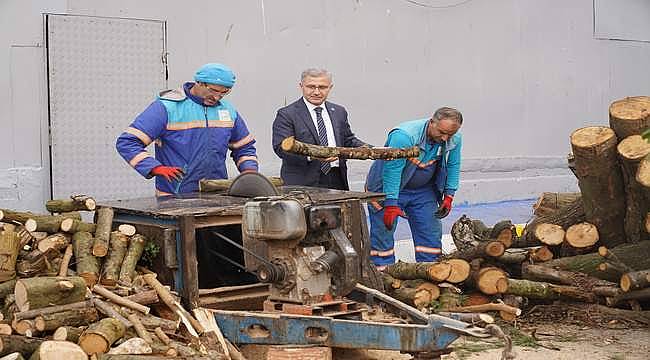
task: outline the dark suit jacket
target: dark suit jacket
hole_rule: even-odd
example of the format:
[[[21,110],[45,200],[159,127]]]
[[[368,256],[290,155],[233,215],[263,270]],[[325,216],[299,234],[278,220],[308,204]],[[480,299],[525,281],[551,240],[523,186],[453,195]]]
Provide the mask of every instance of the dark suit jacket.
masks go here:
[[[317,186],[320,175],[320,162],[316,158],[308,162],[307,157],[284,152],[281,148],[281,141],[287,137],[293,136],[299,141],[311,144],[319,144],[318,133],[302,97],[293,103],[278,110],[273,126],[272,142],[275,153],[282,159],[281,176],[286,185],[292,185]],[[355,136],[350,127],[346,109],[339,105],[326,101],[324,105],[331,120],[337,146],[342,147],[357,147],[367,144]],[[339,166],[345,187],[349,189],[347,178],[347,168],[345,159],[339,159]]]

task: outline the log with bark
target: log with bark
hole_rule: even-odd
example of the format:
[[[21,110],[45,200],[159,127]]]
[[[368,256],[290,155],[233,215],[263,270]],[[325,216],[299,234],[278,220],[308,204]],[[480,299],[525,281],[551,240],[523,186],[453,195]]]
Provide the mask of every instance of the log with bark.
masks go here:
[[[634,301],[641,300],[645,301],[650,299],[650,288],[644,288],[644,289],[626,292],[616,295],[612,297],[606,297],[606,304],[609,306],[615,306],[625,301]]]
[[[620,272],[611,270],[605,271],[600,271],[597,266],[602,263],[603,259],[598,253],[592,253],[581,255],[556,259],[544,263],[541,265],[559,269],[582,272],[594,277],[611,281],[616,282],[620,280]],[[634,270],[639,270],[650,269],[650,241],[643,241],[638,243],[621,245],[609,250],[619,259]]]
[[[93,304],[97,309],[101,313],[108,317],[113,318],[119,321],[123,324],[125,328],[131,328],[133,325],[123,314],[120,308],[116,305],[114,305],[99,299],[100,298],[92,298],[91,300]]]
[[[0,231],[0,282],[5,282],[14,279],[16,275],[16,264],[20,247],[20,238],[15,231],[8,231],[7,229]]]
[[[563,208],[568,206],[580,198],[581,196],[579,192],[562,193],[552,192],[543,192],[536,202],[533,206],[533,211],[534,215],[539,216],[550,215],[557,211],[558,209]]]
[[[617,141],[616,135],[612,129],[605,127],[586,127],[575,131],[571,136],[571,143],[575,160],[576,174],[581,193],[587,221],[598,228],[601,243],[606,246],[612,247],[626,242],[624,227],[625,208],[625,192],[623,184],[623,179],[616,149]]]
[[[53,276],[58,274],[59,269],[56,265],[56,260],[60,255],[59,251],[52,249],[48,249],[44,253],[38,250],[34,250],[24,255],[21,260],[19,260],[16,266],[16,270],[21,277],[29,277],[39,275],[44,275]]]
[[[504,244],[505,248],[511,247],[516,237],[516,229],[510,220],[502,220],[495,224],[490,230],[489,236],[488,240],[494,240],[500,242]]]
[[[79,302],[62,305],[49,306],[47,307],[37,309],[22,311],[14,313],[14,319],[20,320],[23,319],[32,319],[38,316],[48,315],[65,311],[73,310],[78,309],[84,309],[89,308],[93,306],[90,301],[83,301]]]
[[[144,236],[140,234],[135,234],[130,240],[127,252],[121,265],[119,273],[119,282],[124,285],[129,285],[132,283],[133,279],[136,274],[135,269],[137,264],[140,259],[143,252],[146,240]]]
[[[11,353],[18,352],[27,358],[38,349],[39,346],[46,340],[38,338],[32,338],[24,336],[16,335],[0,335],[0,356],[4,356]]]
[[[399,261],[396,263],[388,266],[384,271],[385,273],[390,275],[397,279],[408,280],[418,279],[429,280],[436,282],[441,282],[446,280],[451,274],[451,264],[444,262],[432,262],[410,263]]]
[[[594,303],[599,301],[599,297],[592,292],[573,286],[559,285],[543,282],[519,279],[507,279],[508,287],[506,293],[507,294],[522,296],[530,299],[555,300],[562,298],[566,298],[590,303]]]
[[[94,292],[100,295],[114,303],[128,308],[134,310],[147,314],[150,312],[150,308],[117,295],[105,288],[100,285],[95,285],[92,290]]]
[[[407,280],[401,281],[399,287],[388,290],[393,297],[407,304],[413,305],[417,308],[423,308],[429,306],[432,302],[438,298],[440,294],[440,290],[437,285],[434,284],[421,279],[416,280]]]
[[[110,348],[113,343],[124,336],[125,332],[125,326],[119,321],[112,318],[105,318],[91,325],[83,332],[79,339],[79,344],[86,354],[90,355],[106,353]]]
[[[639,135],[631,135],[620,142],[617,148],[621,161],[626,197],[626,210],[624,224],[628,242],[637,242],[647,238],[644,226],[645,217],[650,209],[650,189],[647,189],[635,179],[637,175],[641,161],[650,154],[650,143],[648,142]]]
[[[77,327],[91,324],[98,320],[98,314],[96,309],[91,307],[92,308],[77,309],[65,311],[57,313],[41,315],[36,317],[34,320],[34,326],[37,331],[51,331],[63,326],[73,326]]]
[[[390,160],[402,158],[417,158],[419,155],[419,147],[415,146],[403,149],[396,148],[376,147],[359,147],[355,148],[337,147],[330,147],[303,143],[297,140],[293,136],[284,139],[281,144],[282,150],[286,152],[316,158],[323,158],[337,157],[343,159],[361,159],[359,160],[377,159]]]
[[[133,312],[132,314],[128,315],[127,319],[133,324],[133,328],[134,328],[138,336],[144,340],[147,344],[152,344],[153,340],[151,336],[139,319]]]
[[[104,257],[108,252],[108,248],[114,213],[113,209],[109,207],[100,207],[96,212],[96,224],[95,239],[92,250],[92,255],[99,257]]]
[[[497,258],[503,255],[505,251],[506,247],[502,242],[496,241],[485,241],[479,243],[473,247],[467,247],[463,250],[456,251],[448,255],[444,256],[444,259],[462,259],[468,261],[478,258]]]
[[[593,291],[593,289],[599,287],[601,292],[607,291],[602,288],[609,287],[613,293],[617,287],[616,283],[596,278],[580,272],[554,269],[543,265],[523,264],[522,267],[522,278],[527,280],[552,282],[553,283],[579,287],[588,291]]]
[[[499,263],[508,264],[521,264],[525,261],[529,261],[533,263],[543,262],[551,260],[553,258],[553,254],[547,246],[535,246],[537,247],[519,248],[510,248],[505,250],[504,254],[496,259]]]
[[[83,278],[79,277],[39,277],[35,278],[20,279],[16,283],[14,294],[17,307],[20,311],[24,311],[41,308],[53,305],[63,305],[81,301],[85,298],[86,292],[86,284]]]
[[[60,199],[48,200],[46,203],[46,208],[48,212],[55,213],[63,213],[77,211],[91,211],[95,210],[96,205],[96,201],[91,197],[83,195],[74,195],[69,199]]]
[[[58,276],[68,276],[69,264],[73,254],[73,245],[69,243],[66,248],[62,259],[61,262],[58,274]]]
[[[477,305],[464,306],[446,309],[448,310],[446,311],[468,313],[477,313],[489,311],[501,311],[509,313],[517,316],[521,315],[522,311],[521,309],[502,303],[491,303],[487,304]]]
[[[78,232],[73,235],[74,254],[76,261],[76,266],[77,274],[85,280],[87,286],[90,288],[97,283],[100,267],[99,259],[92,254],[92,248],[94,241],[91,234],[88,232]]]
[[[650,97],[646,96],[636,96],[634,97],[627,97],[613,102],[609,108],[609,122],[610,126],[614,131],[619,139],[624,139],[632,135],[639,135],[648,128],[650,127]]]
[[[92,233],[96,232],[96,224],[92,223],[87,223],[77,219],[65,219],[61,221],[60,230],[67,233],[87,232]]]
[[[69,219],[80,219],[79,213],[67,213],[63,215],[48,216],[50,215],[34,216],[25,221],[24,225],[27,230],[31,232],[35,232],[36,231],[40,232],[55,233],[60,230],[62,221]]]
[[[16,334],[24,335],[30,337],[38,335],[40,333],[36,330],[34,320],[31,319],[27,320],[17,320],[13,319],[11,325]]]
[[[486,295],[494,295],[506,292],[508,284],[507,279],[508,279],[507,275],[503,270],[496,267],[483,267],[473,277],[476,288]]]
[[[120,269],[128,248],[129,242],[129,238],[125,235],[118,231],[114,231],[110,233],[110,250],[102,268],[102,273],[100,282],[102,285],[111,286],[111,287],[116,285],[120,274]]]
[[[630,272],[623,274],[620,280],[620,285],[621,289],[625,292],[632,290],[638,290],[644,288],[650,287],[650,270],[642,270],[640,271],[636,271]]]
[[[37,242],[36,250],[37,249],[42,252],[46,252],[48,249],[52,248],[58,251],[64,249],[70,242],[71,238],[69,235],[61,233],[55,233]]]
[[[234,179],[201,179],[199,182],[199,192],[212,192],[227,191],[230,187]],[[266,178],[275,186],[278,187],[284,185],[284,181],[279,177],[275,177],[271,176]]]
[[[56,329],[53,334],[52,337],[53,340],[64,341],[69,341],[75,343],[77,343],[80,336],[85,329],[85,327],[81,328],[72,326],[63,326]]]
[[[158,303],[160,301],[156,291],[154,290],[145,290],[147,291],[142,291],[126,297],[124,298],[126,299],[142,305],[149,305]]]
[[[606,268],[609,267],[621,273],[630,272],[635,271],[631,267],[626,264],[614,253],[604,246],[600,246],[597,253],[607,261],[599,265],[599,271],[606,271]],[[600,266],[606,263],[606,266]]]

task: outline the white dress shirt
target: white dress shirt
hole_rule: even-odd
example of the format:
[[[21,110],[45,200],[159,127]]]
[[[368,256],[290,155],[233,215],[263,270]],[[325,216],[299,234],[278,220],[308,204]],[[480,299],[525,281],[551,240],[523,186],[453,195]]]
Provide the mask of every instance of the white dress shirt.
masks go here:
[[[332,124],[329,114],[326,107],[325,103],[318,105],[323,108],[322,115],[323,119],[326,130],[328,143],[328,147],[335,147],[337,146]],[[307,107],[312,119],[314,126],[318,132],[318,123],[315,110],[314,109],[318,106],[312,104],[303,97],[303,100]],[[337,160],[330,163],[331,167],[339,167],[339,161]]]

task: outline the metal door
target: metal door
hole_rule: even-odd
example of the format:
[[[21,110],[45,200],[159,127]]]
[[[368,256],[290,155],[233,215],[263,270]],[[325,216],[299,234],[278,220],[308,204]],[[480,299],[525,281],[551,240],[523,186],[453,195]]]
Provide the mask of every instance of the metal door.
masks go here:
[[[116,138],[151,101],[159,90],[166,88],[166,25],[165,21],[50,14],[45,14],[48,76],[52,197],[64,198],[73,193],[84,193],[99,199],[116,199],[149,196],[154,194],[154,186],[151,180],[144,179],[119,156],[115,149]]]

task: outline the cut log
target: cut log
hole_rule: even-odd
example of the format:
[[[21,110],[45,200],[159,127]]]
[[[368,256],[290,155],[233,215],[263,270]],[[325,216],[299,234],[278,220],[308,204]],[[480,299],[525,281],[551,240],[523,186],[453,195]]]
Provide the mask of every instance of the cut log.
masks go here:
[[[650,286],[650,270],[643,270],[639,271],[629,272],[623,275],[620,280],[620,286],[623,291],[627,292],[631,290],[636,290],[648,287]]]
[[[552,260],[554,256],[553,252],[546,246],[542,246],[538,248],[532,248],[529,253],[529,259],[533,262],[537,263],[540,262],[544,262]]]
[[[502,270],[498,268],[494,267],[486,267],[480,269],[475,280],[476,285],[479,290],[483,293],[487,295],[493,295],[502,293],[506,292],[508,284],[507,279],[507,274]]]
[[[0,282],[5,282],[14,279],[16,275],[16,264],[20,247],[21,239],[15,231],[2,230],[0,233]]]
[[[230,187],[232,183],[233,179],[201,179],[199,182],[199,192],[212,192],[227,191]],[[271,176],[266,178],[275,186],[278,187],[284,185],[284,181],[279,177],[275,177]]]
[[[85,328],[74,327],[68,326],[62,326],[55,330],[52,336],[53,340],[62,341],[69,341],[75,343],[77,343],[80,336]]]
[[[502,220],[494,225],[490,232],[489,239],[495,240],[504,244],[505,248],[509,248],[513,243],[513,242],[516,237],[516,231],[515,227],[510,220]]]
[[[11,335],[13,331],[12,325],[4,323],[0,323],[0,335]]]
[[[520,316],[522,312],[521,309],[517,308],[501,303],[488,303],[490,304],[477,305],[465,306],[447,309],[452,312],[471,313],[477,313],[489,311],[502,311],[513,314],[517,316]]]
[[[468,261],[478,258],[493,257],[498,257],[504,254],[506,248],[502,242],[496,241],[488,241],[480,243],[474,247],[465,248],[465,250],[457,251],[448,255],[443,258],[450,259],[454,258],[461,259]]]
[[[564,207],[559,208],[557,211],[550,213],[536,216],[527,224],[521,237],[515,241],[511,247],[528,247],[541,245],[535,236],[534,232],[538,224],[545,223],[559,225],[564,229],[565,229],[574,224],[585,221],[585,212],[581,198],[579,198]]]
[[[645,240],[647,234],[644,230],[644,222],[646,214],[650,211],[650,189],[646,189],[643,185],[639,183],[636,179],[640,163],[650,152],[650,143],[648,142],[639,135],[631,135],[622,140],[617,147],[621,161],[626,197],[626,205],[627,207],[624,224],[628,242],[637,242],[641,240]]]
[[[458,313],[443,311],[445,312],[439,312],[436,314],[443,316],[468,323],[474,325],[483,327],[488,324],[492,324],[495,322],[494,317],[488,314],[484,313]]]
[[[14,315],[14,319],[20,320],[23,319],[32,319],[38,316],[47,315],[61,312],[66,311],[78,309],[83,309],[92,307],[92,303],[89,301],[82,301],[79,302],[62,305],[51,306],[38,309],[16,312]]]
[[[475,247],[484,237],[484,233],[487,232],[487,227],[480,221],[471,219],[465,215],[462,215],[458,220],[454,222],[451,228],[450,233],[456,249],[456,251],[464,251]]]
[[[282,150],[289,153],[317,158],[323,158],[337,157],[343,159],[356,159],[363,160],[374,159],[390,160],[402,158],[417,158],[419,155],[419,147],[415,146],[403,149],[396,148],[376,147],[358,147],[354,148],[338,147],[332,147],[309,144],[300,142],[292,136],[284,139],[281,144]]]
[[[646,189],[650,189],[650,154],[644,158],[644,159],[640,161],[637,172],[636,177],[637,182],[641,185]]]
[[[125,297],[125,299],[142,305],[146,305],[155,304],[159,302],[159,298],[155,290],[147,290]]]
[[[625,194],[622,175],[616,150],[617,138],[613,130],[606,127],[586,127],[575,131],[571,136],[571,143],[575,159],[576,173],[581,191],[587,221],[598,228],[601,243],[606,246],[612,247],[625,242],[624,220],[625,214]]]
[[[13,320],[11,325],[15,333],[29,337],[33,337],[33,336],[37,335],[37,331],[35,327],[34,320]]]
[[[119,321],[112,318],[105,318],[89,326],[82,334],[79,339],[79,344],[86,354],[90,355],[106,353],[114,342],[123,337],[125,333],[125,326]]]
[[[122,224],[118,226],[118,231],[127,236],[132,236],[136,234],[136,230],[135,226],[128,224]]]
[[[578,224],[573,225],[567,229],[565,239],[568,244],[575,248],[588,248],[592,246],[598,242],[599,238],[599,234],[597,229],[594,225],[587,222],[583,222]]]
[[[444,262],[432,262],[410,263],[399,261],[397,263],[387,266],[384,272],[398,279],[408,280],[417,279],[430,280],[436,282],[441,282],[446,280],[450,276],[452,266],[448,263]]]
[[[145,315],[137,312],[133,314],[135,314],[138,318],[145,328],[151,331],[158,327],[162,328],[165,332],[173,333],[177,330],[180,324],[180,319],[175,320],[171,320],[158,317],[151,315]]]
[[[132,282],[136,274],[135,269],[137,264],[140,259],[144,249],[146,239],[143,235],[137,234],[130,238],[129,246],[119,271],[119,283],[126,285],[130,285]]]
[[[66,341],[44,341],[36,351],[31,355],[30,360],[58,360],[62,359],[71,360],[87,360],[88,358],[85,352],[76,344]]]
[[[96,201],[91,197],[83,195],[79,195],[77,196],[73,196],[69,199],[60,199],[50,200],[46,202],[46,208],[48,212],[55,213],[64,213],[76,211],[91,211],[95,210],[96,205]]]
[[[401,287],[401,281],[403,280],[397,279],[395,278],[386,273],[381,272],[381,274],[384,286],[384,289],[389,292],[393,289],[397,289]]]
[[[55,266],[55,259],[60,256],[59,250],[49,249],[44,253],[38,250],[34,250],[23,256],[21,260],[17,264],[16,268],[18,273],[21,277],[28,277],[45,274],[48,275],[57,275],[59,268]]]
[[[581,255],[556,259],[544,263],[543,266],[546,266],[563,270],[582,272],[597,278],[608,280],[614,282],[619,281],[621,274],[616,271],[607,271],[603,272],[598,270],[598,265],[602,263],[603,258],[597,253]],[[609,250],[613,253],[623,262],[629,266],[634,270],[641,270],[650,269],[650,241],[643,241],[635,244],[627,244],[619,246]]]
[[[142,323],[140,322],[138,317],[134,314],[130,314],[127,318],[133,325],[133,327],[135,330],[138,336],[144,340],[147,344],[152,344],[153,340],[151,336]]]
[[[41,344],[45,341],[45,339],[33,338],[17,335],[0,335],[0,356],[4,356],[11,353],[17,352],[25,357],[29,357],[32,353],[36,351]]]
[[[450,274],[445,281],[453,283],[459,283],[465,281],[468,277],[470,273],[470,266],[468,262],[462,259],[450,259],[445,261],[447,263],[451,266]]]
[[[598,254],[602,257],[607,260],[607,262],[615,267],[616,271],[622,272],[630,272],[635,271],[619,259],[617,255],[612,252],[605,246],[600,246],[598,249]],[[606,269],[600,266],[599,267],[599,271],[606,271]]]
[[[87,286],[90,288],[97,283],[99,272],[100,262],[99,264],[99,259],[92,255],[93,238],[89,232],[78,232],[73,235],[74,254],[76,261],[76,266],[77,274],[85,280]]]
[[[32,309],[37,309],[53,305],[63,305],[82,301],[85,297],[86,293],[86,284],[83,278],[79,277],[43,277],[35,278],[21,279],[17,281],[14,293],[17,307],[21,311],[26,311]]]
[[[646,96],[635,96],[617,100],[612,103],[609,108],[609,122],[610,126],[614,131],[619,139],[624,139],[629,136],[634,135],[639,135],[645,130],[650,127],[650,97]]]
[[[565,232],[562,226],[554,224],[545,223],[541,223],[536,226],[534,231],[534,235],[537,240],[542,243],[548,245],[557,245],[561,244],[564,240],[565,236]]]
[[[0,209],[0,220],[7,222],[15,222],[23,224],[30,218],[34,217],[39,216],[30,212],[23,212],[15,211],[7,209]]]
[[[522,296],[531,299],[556,300],[562,298],[566,298],[591,303],[598,302],[599,298],[591,292],[579,288],[574,286],[557,285],[549,283],[518,279],[508,279],[508,288],[506,292],[508,294]]]
[[[92,250],[92,255],[99,257],[104,257],[108,252],[108,247],[114,214],[113,208],[108,207],[100,207],[96,212],[96,224],[95,239]]]
[[[430,305],[432,300],[430,293],[426,290],[419,290],[415,288],[409,287],[401,287],[397,289],[393,289],[390,293],[394,298],[400,301],[410,305],[414,305],[416,308],[421,309],[425,307]]]
[[[150,312],[150,308],[145,306],[129,300],[118,295],[117,295],[105,288],[100,285],[94,286],[92,291],[100,295],[116,304],[147,314]]]
[[[47,215],[41,216],[35,216],[31,217],[24,222],[25,227],[28,231],[33,232],[37,231],[40,232],[55,233],[59,231],[61,226],[62,221],[66,219],[75,219],[80,216],[78,213],[67,213],[69,214],[52,216]]]
[[[62,259],[60,266],[58,275],[61,276],[67,276],[68,272],[68,269],[71,258],[73,254],[73,248],[72,244],[67,245],[67,246]]]
[[[505,264],[520,264],[527,260],[528,260],[534,263],[549,261],[553,258],[553,254],[547,246],[536,246],[538,247],[520,248],[512,248],[506,249],[505,253],[501,256],[495,259],[499,262]]]
[[[111,287],[116,285],[120,274],[120,269],[127,251],[129,239],[127,236],[118,231],[113,231],[110,235],[110,249],[108,256],[104,262],[103,266],[101,279],[100,281],[102,285],[111,286]]]
[[[606,298],[606,302],[608,306],[614,306],[619,304],[624,301],[637,300],[646,300],[650,299],[650,288],[644,288],[644,289],[627,292],[618,295],[613,297]]]
[[[59,251],[65,248],[70,242],[70,238],[68,235],[61,233],[57,233],[50,235],[43,239],[39,241],[37,245],[37,249],[42,252],[46,252],[48,249],[52,248]]]
[[[136,337],[127,340],[123,342],[115,348],[110,349],[108,354],[113,355],[131,355],[152,354],[152,346],[143,339]]]
[[[60,230],[67,233],[88,232],[93,234],[96,230],[96,224],[91,223],[87,223],[77,219],[65,219],[61,221]]]
[[[68,199],[61,199],[49,200],[45,203],[45,207],[49,212],[54,213],[65,213],[75,211],[94,211],[97,204],[93,198],[86,196],[79,196]]]
[[[35,318],[34,323],[36,330],[41,331],[51,331],[63,326],[81,326],[88,325],[97,321],[98,319],[98,314],[96,308],[88,308],[84,309],[80,309],[70,310],[62,312],[44,315],[39,316]]]
[[[554,269],[543,265],[524,264],[522,267],[522,276],[524,279],[536,281],[546,281],[558,284],[560,284],[579,287],[587,291],[591,291],[597,287],[602,287],[617,288],[617,284],[612,282],[592,277],[583,273],[563,270]]]
[[[8,294],[13,294],[16,280],[14,279],[0,283],[0,299],[2,299],[6,298]]]
[[[563,208],[568,206],[581,197],[579,192],[564,193],[548,192],[543,192],[536,202],[533,206],[533,211],[534,215],[539,216],[550,215],[557,211],[558,209]]]

